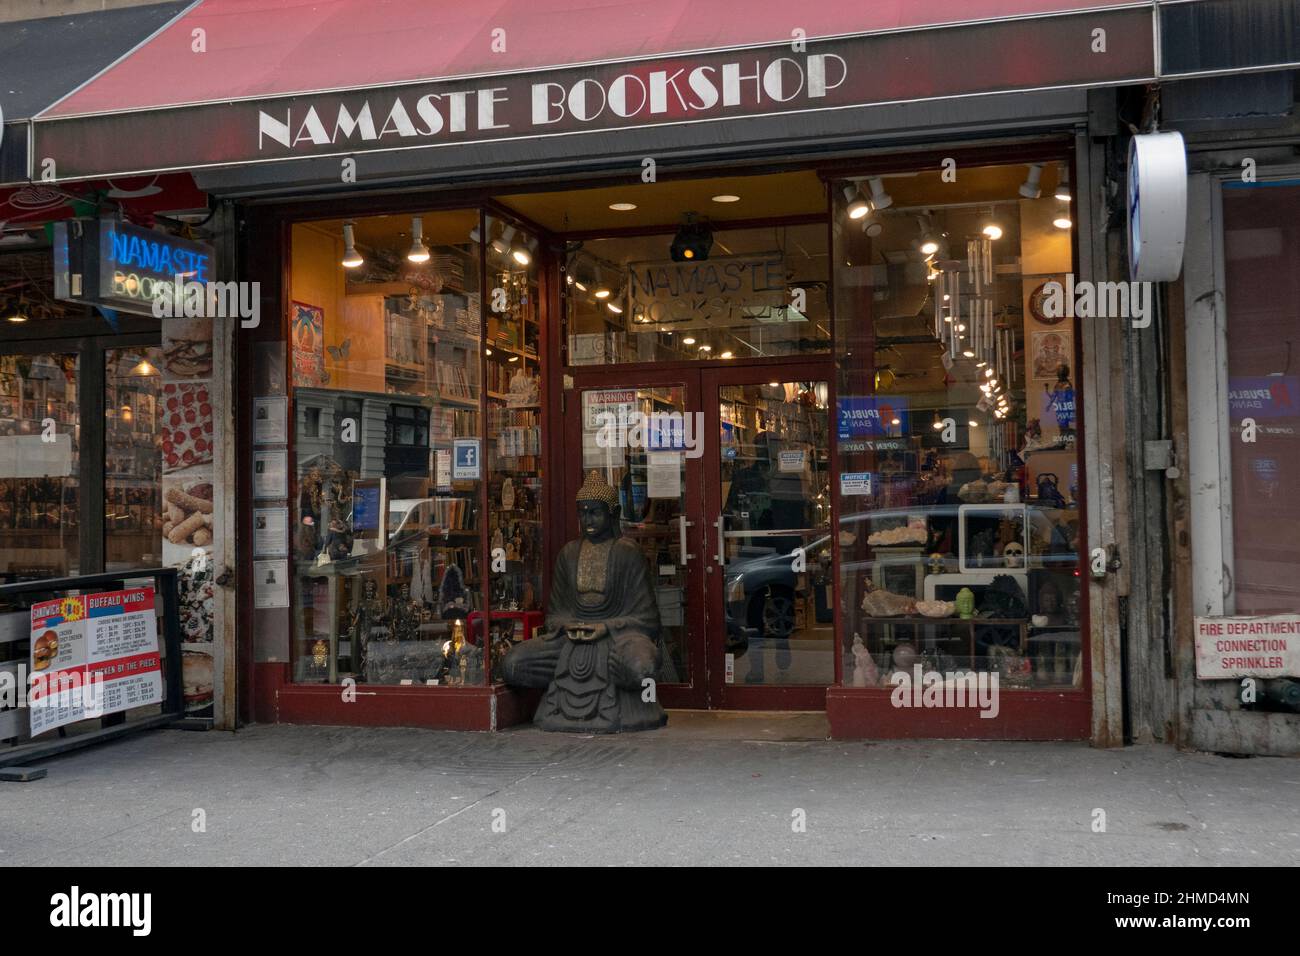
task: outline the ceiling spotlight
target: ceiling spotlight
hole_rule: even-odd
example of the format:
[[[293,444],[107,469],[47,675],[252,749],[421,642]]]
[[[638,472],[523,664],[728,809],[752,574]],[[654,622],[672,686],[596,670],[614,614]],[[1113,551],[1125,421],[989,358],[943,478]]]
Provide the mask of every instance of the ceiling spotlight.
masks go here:
[[[720,194],[712,197],[712,201],[718,203],[732,203],[740,201],[740,197],[738,195],[730,194]]]
[[[510,254],[514,261],[521,266],[527,266],[531,264],[533,258],[531,249],[535,247],[536,240],[532,240],[527,244],[521,242],[517,240],[510,246]]]
[[[978,422],[971,418],[968,422],[969,427],[974,428],[978,427]]]
[[[345,247],[341,263],[346,268],[356,268],[362,265],[364,260],[355,247],[354,234],[354,225],[351,221],[344,223],[343,232]]]
[[[1054,226],[1060,229],[1067,230],[1072,227],[1072,220],[1066,215],[1063,213],[1056,217],[1053,221]]]
[[[670,246],[670,254],[673,261],[702,261],[707,259],[713,242],[712,231],[707,224],[695,222],[694,213],[686,213],[686,221],[679,229]]]
[[[901,425],[901,419],[895,417],[891,419],[891,425],[896,426]]]
[[[878,211],[890,207],[893,203],[893,199],[886,191],[881,177],[871,177],[869,181],[871,192],[871,202],[874,209]]]
[[[615,300],[611,299],[605,303],[608,311],[614,314],[622,314],[624,310]]]
[[[683,344],[688,346],[696,344],[696,339],[688,336],[683,338]]]
[[[883,224],[874,209],[869,211],[867,215],[862,218],[863,230],[866,235],[872,238],[878,237],[883,232]]]
[[[994,216],[992,210],[990,210],[990,218],[983,227],[982,231],[985,237],[991,240],[997,240],[1003,237],[1003,229]]]
[[[699,351],[708,353],[707,352],[712,352],[712,348],[709,344],[699,345]]]
[[[720,358],[723,359],[730,359],[734,358],[734,353],[728,350],[721,353]]]
[[[408,260],[413,263],[423,263],[428,261],[431,257],[430,251],[423,241],[422,234],[422,217],[412,217],[412,243],[407,255]]]
[[[509,250],[516,232],[516,228],[511,225],[507,225],[503,230],[502,235],[491,241],[490,246],[493,251],[500,255],[505,255]]]
[[[843,188],[845,199],[848,204],[846,209],[848,217],[852,220],[858,220],[864,218],[872,210],[872,206],[863,196],[858,186],[854,184],[846,184]]]
[[[944,426],[943,422],[937,418],[933,423],[933,428],[936,430],[942,430]]]
[[[631,211],[637,208],[636,204],[628,202],[616,202],[609,205],[609,209],[616,211]]]
[[[995,374],[993,368],[986,368],[985,373],[986,377],[992,378]]]
[[[594,268],[594,279],[593,286],[594,290],[593,294],[598,299],[605,299],[610,297],[612,291],[603,283],[602,272],[598,263]]]
[[[963,351],[963,356],[967,358],[975,358],[975,353],[973,350],[967,349]]]
[[[1062,165],[1061,172],[1054,194],[1056,199],[1064,202],[1068,202],[1072,199],[1069,170],[1068,166]]]
[[[1041,187],[1040,182],[1044,166],[1040,163],[1030,164],[1027,179],[1019,188],[1019,194],[1026,199],[1038,199],[1041,195]]]

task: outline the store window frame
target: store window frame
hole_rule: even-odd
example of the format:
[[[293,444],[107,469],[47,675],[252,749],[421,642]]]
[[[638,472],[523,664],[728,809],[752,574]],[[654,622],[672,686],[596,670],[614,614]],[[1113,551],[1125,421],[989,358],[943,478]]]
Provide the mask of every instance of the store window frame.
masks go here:
[[[104,457],[106,441],[105,416],[105,359],[109,351],[121,348],[161,346],[161,323],[154,319],[120,316],[117,331],[104,318],[95,316],[88,307],[84,318],[57,319],[57,334],[52,335],[47,322],[32,322],[4,329],[4,337],[0,339],[0,355],[18,355],[51,352],[68,352],[78,354],[77,395],[80,435],[78,455],[79,519],[78,524],[79,544],[78,575],[102,573],[105,568],[105,540],[104,513],[107,479]]]
[[[285,202],[247,208],[244,226],[259,237],[239,249],[243,272],[275,277],[262,283],[263,307],[276,310],[277,322],[264,322],[236,338],[236,394],[255,395],[257,348],[281,346],[287,350],[292,294],[291,250],[293,224],[325,219],[353,219],[472,210],[477,214],[479,235],[486,235],[489,221],[509,223],[537,238],[536,268],[541,313],[539,352],[544,368],[558,356],[553,329],[553,303],[559,299],[553,284],[559,268],[553,233],[495,200],[500,191],[477,189],[434,196],[415,191],[381,196],[352,196],[326,201]],[[237,634],[239,679],[247,689],[257,687],[256,664],[278,662],[280,657],[260,655],[255,633],[261,625],[254,607],[252,561],[242,561],[237,586],[240,625]],[[493,679],[490,656],[485,654],[483,683],[461,687],[366,684],[367,693],[402,695],[409,692],[452,699],[463,694],[490,694],[502,686]],[[251,542],[253,521],[252,446],[241,442],[236,474],[238,539]],[[555,492],[544,488],[542,552],[547,564],[561,543],[545,528],[553,527]],[[541,459],[549,470],[554,409],[544,410],[541,432]],[[240,400],[234,410],[237,434],[252,435],[252,401]],[[287,361],[283,370],[288,422],[297,421],[291,370]],[[322,689],[337,695],[337,685],[289,680],[291,686],[313,693]],[[240,720],[255,719],[256,704],[251,693],[240,696]],[[488,398],[484,388],[479,393],[480,438],[485,442]],[[489,568],[490,542],[485,526],[479,536],[481,567]],[[297,430],[290,427],[284,447],[289,462],[296,461]],[[486,254],[478,255],[479,294],[483,294],[488,273]],[[294,469],[290,468],[288,501],[293,502],[301,490]],[[481,510],[488,506],[488,484],[485,480],[475,496]],[[492,631],[492,613],[489,600],[484,600],[483,632]],[[485,300],[480,310],[481,334],[486,334],[489,310]],[[541,608],[545,608],[550,580],[542,574]],[[480,381],[484,380],[487,358],[480,354]],[[283,661],[292,660],[292,643]],[[293,604],[285,611],[292,616]]]
[[[1225,254],[1223,191],[1228,183],[1241,181],[1234,154],[1225,172],[1192,174],[1188,181],[1188,224],[1184,254],[1183,293],[1185,308],[1188,485],[1190,501],[1192,613],[1196,616],[1216,617],[1235,614],[1235,550],[1233,518],[1232,419],[1229,409],[1228,296]],[[1300,180],[1300,164],[1278,164],[1257,169],[1257,183]]]

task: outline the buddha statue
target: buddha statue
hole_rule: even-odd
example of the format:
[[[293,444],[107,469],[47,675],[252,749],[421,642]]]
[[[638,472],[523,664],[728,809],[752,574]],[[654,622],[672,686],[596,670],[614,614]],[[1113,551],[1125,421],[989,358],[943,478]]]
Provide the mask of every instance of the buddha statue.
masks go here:
[[[639,546],[619,536],[619,509],[617,493],[596,471],[590,472],[576,498],[581,538],[562,547],[553,571],[545,627],[535,638],[516,645],[504,656],[502,667],[507,684],[545,689],[533,722],[543,730],[588,733],[610,733],[658,728],[668,721],[664,711],[643,681],[656,675],[663,655],[658,609],[651,570]]]

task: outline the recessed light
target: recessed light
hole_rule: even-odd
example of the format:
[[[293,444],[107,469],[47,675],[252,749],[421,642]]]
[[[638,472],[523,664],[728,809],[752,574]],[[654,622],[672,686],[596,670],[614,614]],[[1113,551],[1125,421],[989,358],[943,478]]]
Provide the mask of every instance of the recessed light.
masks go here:
[[[734,354],[730,351],[725,351],[721,353],[720,358],[725,359],[730,359],[734,357]]]
[[[712,197],[712,201],[718,203],[732,203],[740,201],[740,197],[738,195],[730,194],[720,194]]]
[[[631,211],[638,208],[636,204],[628,202],[617,202],[609,204],[609,209],[616,211]]]
[[[704,352],[712,352],[712,347],[706,344],[699,347],[699,351]]]
[[[684,345],[695,345],[696,339],[692,337],[686,337],[682,339]]]

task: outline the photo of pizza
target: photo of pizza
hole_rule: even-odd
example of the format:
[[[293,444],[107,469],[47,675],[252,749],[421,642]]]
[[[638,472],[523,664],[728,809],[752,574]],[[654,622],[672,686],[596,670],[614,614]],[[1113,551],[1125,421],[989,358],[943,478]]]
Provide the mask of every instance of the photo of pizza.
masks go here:
[[[161,416],[163,471],[167,473],[213,461],[213,412],[207,384],[167,383],[162,386],[162,412]]]

